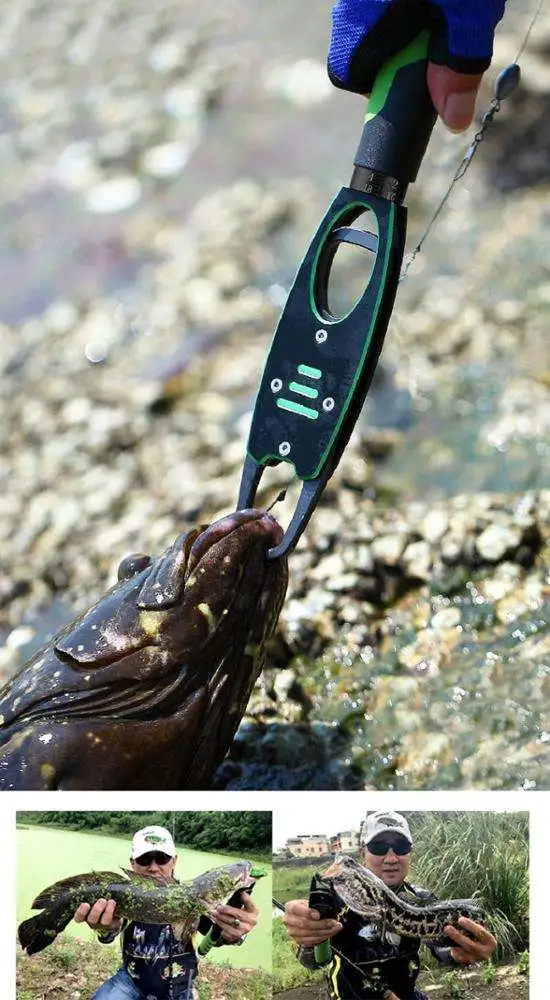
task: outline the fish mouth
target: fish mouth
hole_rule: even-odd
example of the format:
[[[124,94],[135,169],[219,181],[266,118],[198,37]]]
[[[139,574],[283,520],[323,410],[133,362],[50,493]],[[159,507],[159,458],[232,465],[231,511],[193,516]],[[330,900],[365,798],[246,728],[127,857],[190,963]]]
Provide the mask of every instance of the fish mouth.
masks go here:
[[[329,867],[328,869],[323,872],[323,878],[333,878],[343,873],[342,865],[340,861],[334,861]]]
[[[252,533],[264,539],[266,551],[270,548],[279,544],[283,537],[284,533],[282,528],[272,516],[264,510],[252,508],[231,513],[207,526],[201,532],[192,545],[188,556],[185,577],[186,581],[193,571],[198,567],[200,562],[215,545],[241,527],[248,525]]]

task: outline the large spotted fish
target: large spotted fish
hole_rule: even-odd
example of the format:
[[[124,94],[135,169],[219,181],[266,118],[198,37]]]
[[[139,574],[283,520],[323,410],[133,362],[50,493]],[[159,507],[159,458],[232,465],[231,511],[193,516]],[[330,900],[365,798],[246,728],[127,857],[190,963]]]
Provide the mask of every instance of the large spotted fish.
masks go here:
[[[125,870],[123,876],[110,872],[93,872],[68,878],[43,889],[31,906],[42,911],[19,924],[18,934],[21,945],[28,954],[35,954],[48,946],[73,918],[77,907],[83,902],[93,903],[100,898],[116,900],[116,915],[131,920],[147,923],[171,923],[180,940],[186,943],[197,928],[200,918],[214,904],[227,901],[236,890],[250,889],[255,879],[266,873],[254,868],[251,862],[242,860],[205,872],[188,882],[167,881]]]
[[[266,550],[279,543],[283,530],[265,511],[249,510],[231,514],[202,530],[194,529],[178,537],[172,546],[154,561],[145,555],[124,560],[119,567],[119,582],[93,607],[69,625],[15,675],[0,693],[0,789],[187,789],[208,787],[211,775],[228,750],[265,657],[265,643],[274,630],[287,587],[287,567],[284,560],[266,560]]]
[[[363,918],[383,932],[390,931],[405,937],[417,938],[439,945],[448,945],[454,943],[444,934],[444,929],[448,924],[465,932],[458,922],[461,916],[481,923],[484,918],[483,908],[479,900],[469,899],[454,899],[424,903],[412,903],[397,894],[372,872],[350,856],[340,854],[322,876],[317,876],[318,882],[329,886],[346,907]]]

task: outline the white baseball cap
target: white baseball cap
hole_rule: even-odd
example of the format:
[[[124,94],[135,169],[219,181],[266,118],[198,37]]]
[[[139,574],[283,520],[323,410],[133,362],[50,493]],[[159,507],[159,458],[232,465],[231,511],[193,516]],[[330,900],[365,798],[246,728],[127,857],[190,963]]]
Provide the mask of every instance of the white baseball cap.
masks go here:
[[[165,828],[158,826],[150,826],[137,831],[132,840],[131,858],[136,859],[144,855],[153,851],[158,851],[168,855],[173,858],[177,854],[171,834]]]
[[[412,835],[407,821],[401,814],[391,811],[385,811],[381,810],[367,814],[361,828],[361,846],[367,846],[376,837],[381,834],[388,833],[396,833],[400,834],[406,838],[408,842],[412,845]]]

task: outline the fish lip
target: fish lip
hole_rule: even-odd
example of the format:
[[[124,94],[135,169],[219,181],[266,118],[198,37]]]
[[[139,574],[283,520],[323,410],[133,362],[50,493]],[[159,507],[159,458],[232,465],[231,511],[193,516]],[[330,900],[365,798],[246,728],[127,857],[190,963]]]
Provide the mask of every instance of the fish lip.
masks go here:
[[[243,525],[255,523],[254,531],[265,537],[266,554],[269,548],[279,544],[285,534],[282,528],[272,515],[264,510],[255,508],[249,508],[228,514],[209,525],[202,531],[191,547],[187,563],[186,574],[186,580],[208,551],[224,538]]]

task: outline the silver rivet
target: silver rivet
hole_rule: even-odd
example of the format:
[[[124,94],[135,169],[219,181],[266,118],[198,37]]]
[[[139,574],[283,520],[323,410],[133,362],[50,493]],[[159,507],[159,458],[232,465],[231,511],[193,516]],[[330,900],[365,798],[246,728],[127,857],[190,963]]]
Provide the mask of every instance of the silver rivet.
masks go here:
[[[335,402],[332,397],[328,397],[323,400],[322,405],[323,409],[327,412],[331,411],[335,407]]]
[[[291,444],[287,441],[283,441],[279,446],[279,451],[280,455],[284,457],[288,455],[291,450]]]
[[[318,329],[315,334],[315,338],[316,342],[320,344],[325,342],[328,337],[327,331],[323,329]]]
[[[271,382],[270,386],[272,391],[276,393],[280,391],[282,387],[282,380],[279,378],[274,378]]]

